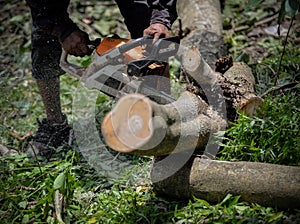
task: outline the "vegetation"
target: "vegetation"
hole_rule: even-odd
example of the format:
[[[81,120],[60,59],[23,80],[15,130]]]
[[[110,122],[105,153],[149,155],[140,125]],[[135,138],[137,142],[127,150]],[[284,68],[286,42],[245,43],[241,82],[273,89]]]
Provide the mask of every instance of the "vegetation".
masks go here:
[[[135,178],[135,185],[128,181],[128,176],[113,180],[102,176],[85,162],[76,145],[60,147],[50,161],[31,159],[21,153],[27,136],[34,133],[37,127],[35,119],[44,117],[43,107],[35,83],[30,74],[30,13],[24,1],[11,1],[3,0],[0,9],[2,15],[0,27],[1,48],[0,81],[1,88],[0,97],[0,144],[8,148],[18,151],[19,155],[0,157],[0,205],[0,223],[59,223],[59,215],[55,209],[55,194],[59,191],[64,197],[65,208],[62,212],[62,218],[65,223],[300,223],[300,210],[285,211],[240,201],[238,196],[229,195],[217,204],[211,204],[197,197],[190,201],[177,201],[155,196],[148,178],[140,178],[140,173],[148,173],[151,158],[127,157],[122,158],[140,166],[138,171],[133,170],[129,175]],[[300,57],[299,37],[300,32],[299,13],[291,14],[287,13],[281,20],[281,37],[277,33],[277,17],[282,5],[275,0],[255,1],[260,3],[247,8],[246,1],[227,0],[223,9],[224,20],[224,37],[230,53],[236,61],[244,61],[251,66],[257,81],[256,91],[265,99],[265,104],[254,118],[241,114],[238,121],[226,131],[226,137],[220,141],[222,149],[217,158],[224,160],[234,160],[257,161],[289,165],[300,165],[299,101]],[[92,38],[117,33],[126,38],[127,34],[124,24],[119,20],[120,16],[118,10],[112,1],[90,1],[84,2],[77,0],[72,2],[71,10],[74,20],[91,34]],[[78,81],[66,75],[62,79],[61,92],[63,109],[72,124],[72,98],[78,86]],[[101,93],[97,102],[99,120],[112,106],[114,101]],[[286,42],[285,37],[294,17],[289,36]],[[177,23],[173,32],[178,32]],[[80,63],[85,63],[85,59],[80,59]],[[174,79],[178,75],[175,70]]]
[[[227,160],[236,161],[240,160],[247,161],[256,161],[282,164],[287,165],[300,165],[300,143],[299,137],[300,133],[299,122],[299,101],[298,97],[291,93],[286,93],[288,94],[279,97],[271,98],[270,97],[266,98],[264,105],[258,115],[252,118],[246,116],[240,113],[238,122],[233,124],[227,131],[227,136],[223,140],[223,149],[219,156],[221,160]]]

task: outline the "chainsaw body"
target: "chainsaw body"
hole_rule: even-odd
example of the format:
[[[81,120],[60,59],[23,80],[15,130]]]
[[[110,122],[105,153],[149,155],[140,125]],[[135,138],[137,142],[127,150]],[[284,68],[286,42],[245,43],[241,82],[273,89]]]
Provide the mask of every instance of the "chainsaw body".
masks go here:
[[[153,44],[153,38],[149,36],[133,40],[118,38],[106,38],[97,46],[93,53],[92,60],[89,66],[85,68],[68,62],[68,54],[63,51],[60,63],[61,68],[71,75],[81,80],[87,88],[93,89],[97,89],[106,94],[113,97],[118,98],[126,94],[133,93],[140,93],[154,99],[157,103],[164,104],[175,101],[175,99],[171,96],[162,91],[160,91],[147,82],[147,77],[155,75],[162,76],[168,64],[169,57],[176,55],[179,45],[179,37],[164,38],[160,39]]]

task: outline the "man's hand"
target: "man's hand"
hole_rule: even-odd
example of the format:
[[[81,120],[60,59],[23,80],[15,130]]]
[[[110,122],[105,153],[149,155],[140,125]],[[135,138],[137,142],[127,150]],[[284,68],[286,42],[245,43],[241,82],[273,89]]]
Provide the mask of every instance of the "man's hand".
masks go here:
[[[165,25],[157,23],[153,24],[151,24],[148,28],[144,30],[143,35],[145,36],[149,36],[147,35],[153,36],[153,42],[157,41],[158,39],[162,37],[162,38],[166,38],[170,37],[170,33],[168,29]]]
[[[66,38],[65,39],[62,44],[62,48],[68,53],[75,56],[79,56],[82,57],[86,55],[90,55],[91,54],[93,50],[88,47],[88,44],[89,40],[88,35],[84,32],[80,30],[76,30],[73,32]]]

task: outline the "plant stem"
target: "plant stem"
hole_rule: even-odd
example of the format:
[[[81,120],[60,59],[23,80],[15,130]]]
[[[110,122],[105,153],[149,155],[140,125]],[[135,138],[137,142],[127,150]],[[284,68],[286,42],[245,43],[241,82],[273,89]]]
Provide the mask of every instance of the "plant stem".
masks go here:
[[[275,86],[277,85],[279,73],[281,68],[283,58],[285,51],[285,47],[286,49],[287,42],[291,27],[292,27],[293,22],[295,18],[295,16],[293,16],[289,26],[288,31],[285,38],[283,51],[282,52],[278,68],[277,72],[275,76],[274,85]]]

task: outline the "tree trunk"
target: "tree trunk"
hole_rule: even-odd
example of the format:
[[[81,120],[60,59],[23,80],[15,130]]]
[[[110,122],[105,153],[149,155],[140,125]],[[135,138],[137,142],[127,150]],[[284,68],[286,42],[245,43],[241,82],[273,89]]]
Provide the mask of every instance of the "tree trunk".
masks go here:
[[[154,190],[160,195],[181,199],[188,199],[194,196],[212,202],[220,202],[227,194],[240,195],[242,200],[254,203],[258,203],[265,206],[271,206],[281,208],[300,208],[300,167],[286,166],[265,163],[251,162],[230,162],[196,158],[192,159],[181,169],[173,175],[165,179],[160,178],[160,175],[164,175],[165,169],[157,165],[159,163],[155,163],[151,172],[151,177],[153,181],[160,180],[154,183]]]
[[[225,56],[226,52],[222,36],[222,18],[219,0],[189,0],[185,1],[177,1],[177,5],[178,13],[180,20],[182,24],[182,29],[185,37],[182,39],[181,44],[184,46],[193,46],[199,50],[209,65],[214,69],[215,65],[217,59]]]

